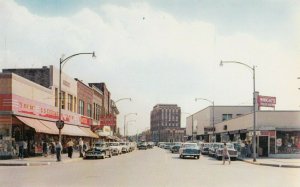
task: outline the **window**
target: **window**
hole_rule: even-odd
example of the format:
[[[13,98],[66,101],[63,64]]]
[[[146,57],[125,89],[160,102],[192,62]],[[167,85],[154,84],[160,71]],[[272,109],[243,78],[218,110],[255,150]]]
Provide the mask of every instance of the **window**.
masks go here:
[[[55,88],[55,107],[58,107],[58,99],[59,101],[58,94],[58,88]]]
[[[79,100],[79,114],[84,115],[84,101],[83,100]]]
[[[87,115],[88,117],[92,117],[92,106],[93,105],[89,104],[87,106]]]
[[[76,113],[77,111],[77,99],[78,98],[74,97],[74,106],[73,104],[74,108],[74,111],[72,111]]]
[[[222,121],[226,121],[227,120],[232,119],[232,114],[223,114],[222,117]]]
[[[64,109],[65,109],[65,101],[66,103],[65,98],[65,92],[62,91],[61,94],[61,108]]]
[[[73,110],[73,96],[69,94],[68,95],[68,110],[71,111]]]
[[[94,110],[93,119],[99,121],[100,117],[100,105],[99,105],[95,103],[94,104]]]

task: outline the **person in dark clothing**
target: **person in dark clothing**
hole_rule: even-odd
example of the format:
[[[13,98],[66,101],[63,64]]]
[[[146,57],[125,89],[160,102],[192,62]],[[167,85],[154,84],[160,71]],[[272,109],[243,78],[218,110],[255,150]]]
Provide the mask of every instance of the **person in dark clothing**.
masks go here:
[[[57,160],[58,162],[61,161],[61,156],[62,146],[60,142],[58,141],[57,140],[56,145],[55,147]]]
[[[68,157],[71,158],[72,158],[73,150],[73,148],[74,144],[72,140],[70,139],[67,143]]]
[[[47,157],[48,155],[48,145],[46,141],[43,141],[42,145],[43,149],[43,153],[44,157]]]
[[[19,144],[19,156],[18,154],[19,158],[19,159],[23,159],[24,157],[24,145],[23,141],[20,141]]]

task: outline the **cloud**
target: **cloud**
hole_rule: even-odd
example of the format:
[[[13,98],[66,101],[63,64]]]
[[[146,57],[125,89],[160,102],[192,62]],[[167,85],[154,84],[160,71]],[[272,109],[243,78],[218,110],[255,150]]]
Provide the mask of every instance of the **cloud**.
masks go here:
[[[135,133],[135,129],[143,129],[150,124],[150,111],[156,103],[176,103],[181,106],[183,111],[191,113],[199,110],[209,104],[200,102],[194,103],[194,97],[204,97],[215,101],[216,105],[228,105],[251,104],[252,90],[252,80],[251,71],[235,65],[219,67],[219,60],[237,60],[248,64],[257,66],[257,89],[264,95],[278,96],[278,107],[285,109],[295,108],[299,106],[295,102],[299,97],[296,78],[299,74],[299,52],[285,46],[278,41],[267,40],[251,33],[231,32],[235,34],[222,34],[216,30],[217,25],[197,19],[190,19],[180,20],[171,14],[155,8],[146,3],[134,3],[122,6],[109,4],[101,5],[92,9],[84,8],[75,14],[67,17],[48,17],[38,16],[12,1],[0,1],[0,22],[3,26],[0,31],[1,38],[0,52],[1,56],[0,63],[1,68],[24,67],[39,67],[52,64],[58,66],[58,61],[62,54],[68,55],[79,52],[87,52],[96,51],[97,58],[94,62],[88,57],[82,56],[75,58],[64,67],[64,71],[72,77],[77,77],[87,82],[106,82],[114,99],[125,97],[133,97],[133,103],[119,102],[119,108],[121,112],[118,122],[122,128],[124,113],[139,112],[135,127],[131,127],[130,134]]]

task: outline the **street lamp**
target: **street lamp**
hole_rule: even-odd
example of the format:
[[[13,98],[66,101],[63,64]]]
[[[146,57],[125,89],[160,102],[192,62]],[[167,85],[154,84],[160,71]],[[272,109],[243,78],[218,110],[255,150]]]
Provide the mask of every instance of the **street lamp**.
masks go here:
[[[215,110],[214,112],[215,108],[214,105],[214,101],[209,100],[204,98],[195,98],[195,102],[197,102],[197,100],[203,100],[207,101],[213,105],[213,109],[212,107],[213,111],[213,125],[212,123],[213,127],[213,142],[215,142],[215,120],[214,122],[215,118],[214,114]]]
[[[64,122],[61,117],[61,103],[62,105],[61,100],[61,81],[62,67],[67,61],[73,57],[80,55],[88,55],[86,54],[92,55],[93,58],[97,57],[95,56],[95,52],[91,52],[93,53],[80,53],[74,54],[70,56],[65,58],[61,57],[60,59],[59,74],[59,92],[58,90],[59,94],[59,118],[57,122],[56,123],[57,127],[59,130],[59,141],[61,144],[61,130],[64,126]]]
[[[126,117],[130,115],[137,115],[137,113],[127,113],[129,114],[125,114],[124,117],[124,134],[125,140],[126,142],[126,136],[125,134],[126,130],[125,132],[126,128],[125,129],[126,125]]]
[[[255,91],[256,93],[255,88],[255,68],[254,64],[253,67],[250,66],[244,63],[236,61],[221,61],[220,64],[220,66],[223,66],[224,63],[233,63],[242,65],[252,70],[253,78],[253,162],[256,162],[256,106]]]
[[[133,101],[132,100],[131,98],[122,98],[120,99],[119,99],[114,102],[115,104],[120,101],[125,100]]]
[[[194,139],[193,137],[194,135],[194,128],[193,124],[194,122],[193,118],[193,114],[192,114],[185,112],[181,112],[184,114],[190,115],[192,118],[192,129],[191,127],[192,134],[192,138],[191,136],[193,142]]]

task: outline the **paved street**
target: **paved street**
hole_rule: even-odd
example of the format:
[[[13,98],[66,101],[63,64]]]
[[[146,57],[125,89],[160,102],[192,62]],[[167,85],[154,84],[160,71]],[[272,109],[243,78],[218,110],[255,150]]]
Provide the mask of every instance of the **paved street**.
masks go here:
[[[7,187],[14,186],[75,186],[135,186],[224,186],[270,186],[274,187],[279,186],[299,186],[300,169],[290,168],[281,168],[261,166],[254,165],[238,161],[234,161],[230,164],[222,165],[221,161],[210,158],[206,156],[202,156],[199,160],[193,159],[179,159],[177,154],[172,154],[165,150],[155,147],[154,149],[137,151],[131,153],[113,157],[102,160],[85,160],[45,166],[19,167],[12,167],[0,166],[0,184]]]

